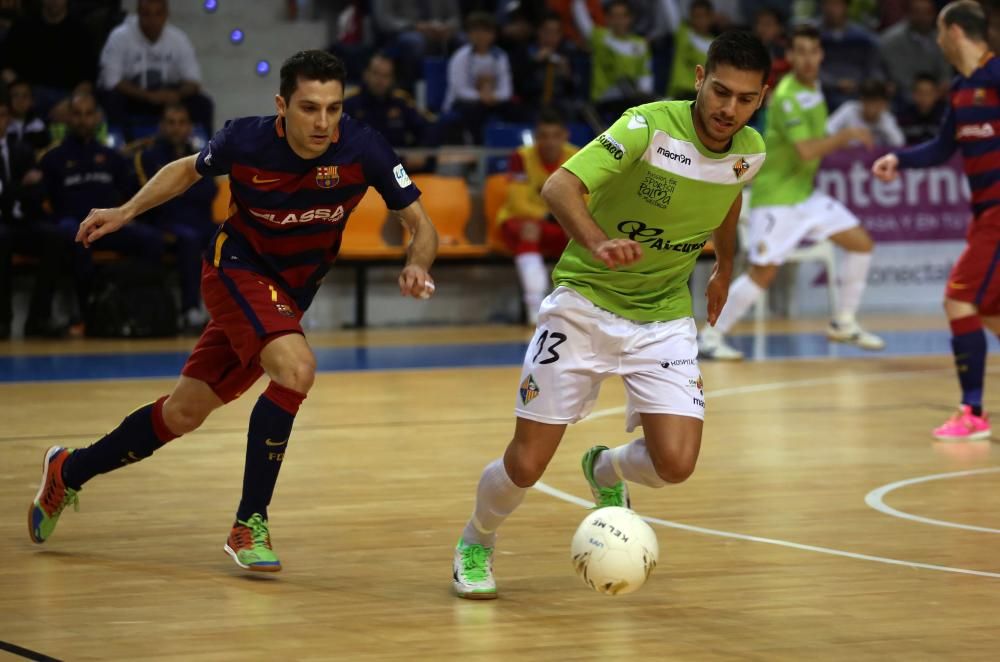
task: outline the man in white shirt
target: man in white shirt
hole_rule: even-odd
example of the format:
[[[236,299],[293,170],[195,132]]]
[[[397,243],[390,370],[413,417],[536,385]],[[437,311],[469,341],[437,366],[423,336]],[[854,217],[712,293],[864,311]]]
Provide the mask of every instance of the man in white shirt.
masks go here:
[[[212,132],[212,101],[200,92],[201,72],[192,44],[183,31],[168,23],[168,0],[138,0],[137,15],[129,17],[111,32],[101,54],[99,85],[105,94],[104,103],[111,123],[122,127],[128,139],[133,138],[136,127],[155,127],[166,105],[179,102],[187,107],[194,123],[202,125],[207,134]]]
[[[889,107],[889,96],[886,84],[878,80],[869,80],[862,83],[860,90],[860,100],[846,101],[827,120],[828,134],[833,135],[846,128],[864,127],[870,130],[875,146],[899,148],[905,144],[905,137]],[[861,146],[861,142],[853,141],[848,144],[853,147]]]

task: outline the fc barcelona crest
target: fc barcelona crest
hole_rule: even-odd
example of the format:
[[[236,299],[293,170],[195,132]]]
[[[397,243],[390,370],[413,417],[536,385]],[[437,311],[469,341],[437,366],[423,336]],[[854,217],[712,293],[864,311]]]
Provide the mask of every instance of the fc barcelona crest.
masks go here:
[[[321,188],[328,189],[336,187],[340,180],[338,172],[338,166],[320,166],[316,168],[316,184]]]
[[[733,164],[732,168],[735,175],[738,181],[750,168],[750,166],[746,159],[741,157]]]

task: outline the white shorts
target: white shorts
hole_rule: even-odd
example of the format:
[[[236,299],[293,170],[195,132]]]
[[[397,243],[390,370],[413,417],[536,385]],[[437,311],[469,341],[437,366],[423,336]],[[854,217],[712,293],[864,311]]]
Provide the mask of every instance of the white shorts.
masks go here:
[[[696,325],[691,317],[667,322],[639,323],[627,320],[598,307],[570,288],[560,286],[541,303],[538,326],[526,353],[517,395],[516,416],[553,425],[575,423],[590,413],[597,398],[601,382],[610,375],[621,375],[628,395],[626,428],[630,432],[641,424],[640,413],[671,414],[704,419],[705,399],[697,358]]]
[[[751,210],[749,219],[746,248],[749,261],[756,265],[783,264],[789,255],[805,240],[817,242],[859,225],[858,218],[842,204],[826,194],[815,192],[807,199],[795,205],[758,207]]]

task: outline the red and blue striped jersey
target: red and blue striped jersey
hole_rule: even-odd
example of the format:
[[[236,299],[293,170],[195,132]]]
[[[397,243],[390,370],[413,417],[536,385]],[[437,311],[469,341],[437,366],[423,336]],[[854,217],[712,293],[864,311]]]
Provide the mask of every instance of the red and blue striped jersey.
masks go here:
[[[991,51],[983,56],[977,69],[968,77],[957,76],[951,87],[949,106],[942,121],[941,129],[935,138],[910,148],[897,152],[900,167],[907,168],[933,166],[948,160],[957,149],[961,150],[972,195],[973,210],[977,218],[983,211],[1000,204],[1000,60]]]
[[[230,215],[219,230],[205,257],[217,267],[254,270],[276,281],[305,310],[311,301],[321,280],[337,256],[349,216],[371,185],[377,190],[390,210],[404,209],[419,198],[420,192],[407,176],[398,156],[379,133],[344,114],[330,146],[322,156],[307,160],[297,155],[286,141],[283,120],[276,116],[231,119],[209,142],[197,157],[196,168],[203,176],[229,175],[231,194]]]

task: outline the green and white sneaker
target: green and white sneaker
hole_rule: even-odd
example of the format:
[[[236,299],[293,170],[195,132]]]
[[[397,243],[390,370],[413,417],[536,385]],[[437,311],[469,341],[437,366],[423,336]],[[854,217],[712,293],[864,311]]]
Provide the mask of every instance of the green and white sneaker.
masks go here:
[[[461,538],[456,545],[453,564],[453,586],[458,597],[466,599],[481,600],[487,600],[496,599],[497,595],[493,572],[493,558],[494,548],[476,544],[466,544]]]
[[[581,462],[583,473],[589,485],[595,504],[594,509],[609,507],[621,507],[630,508],[630,499],[626,482],[620,481],[612,487],[605,488],[599,485],[594,476],[594,465],[598,456],[603,452],[608,450],[608,447],[599,445],[591,448],[584,455]]]
[[[225,552],[231,556],[237,565],[244,569],[259,572],[276,572],[281,570],[281,563],[272,548],[269,534],[268,523],[260,514],[255,513],[246,521],[238,520],[234,523],[224,548]]]

